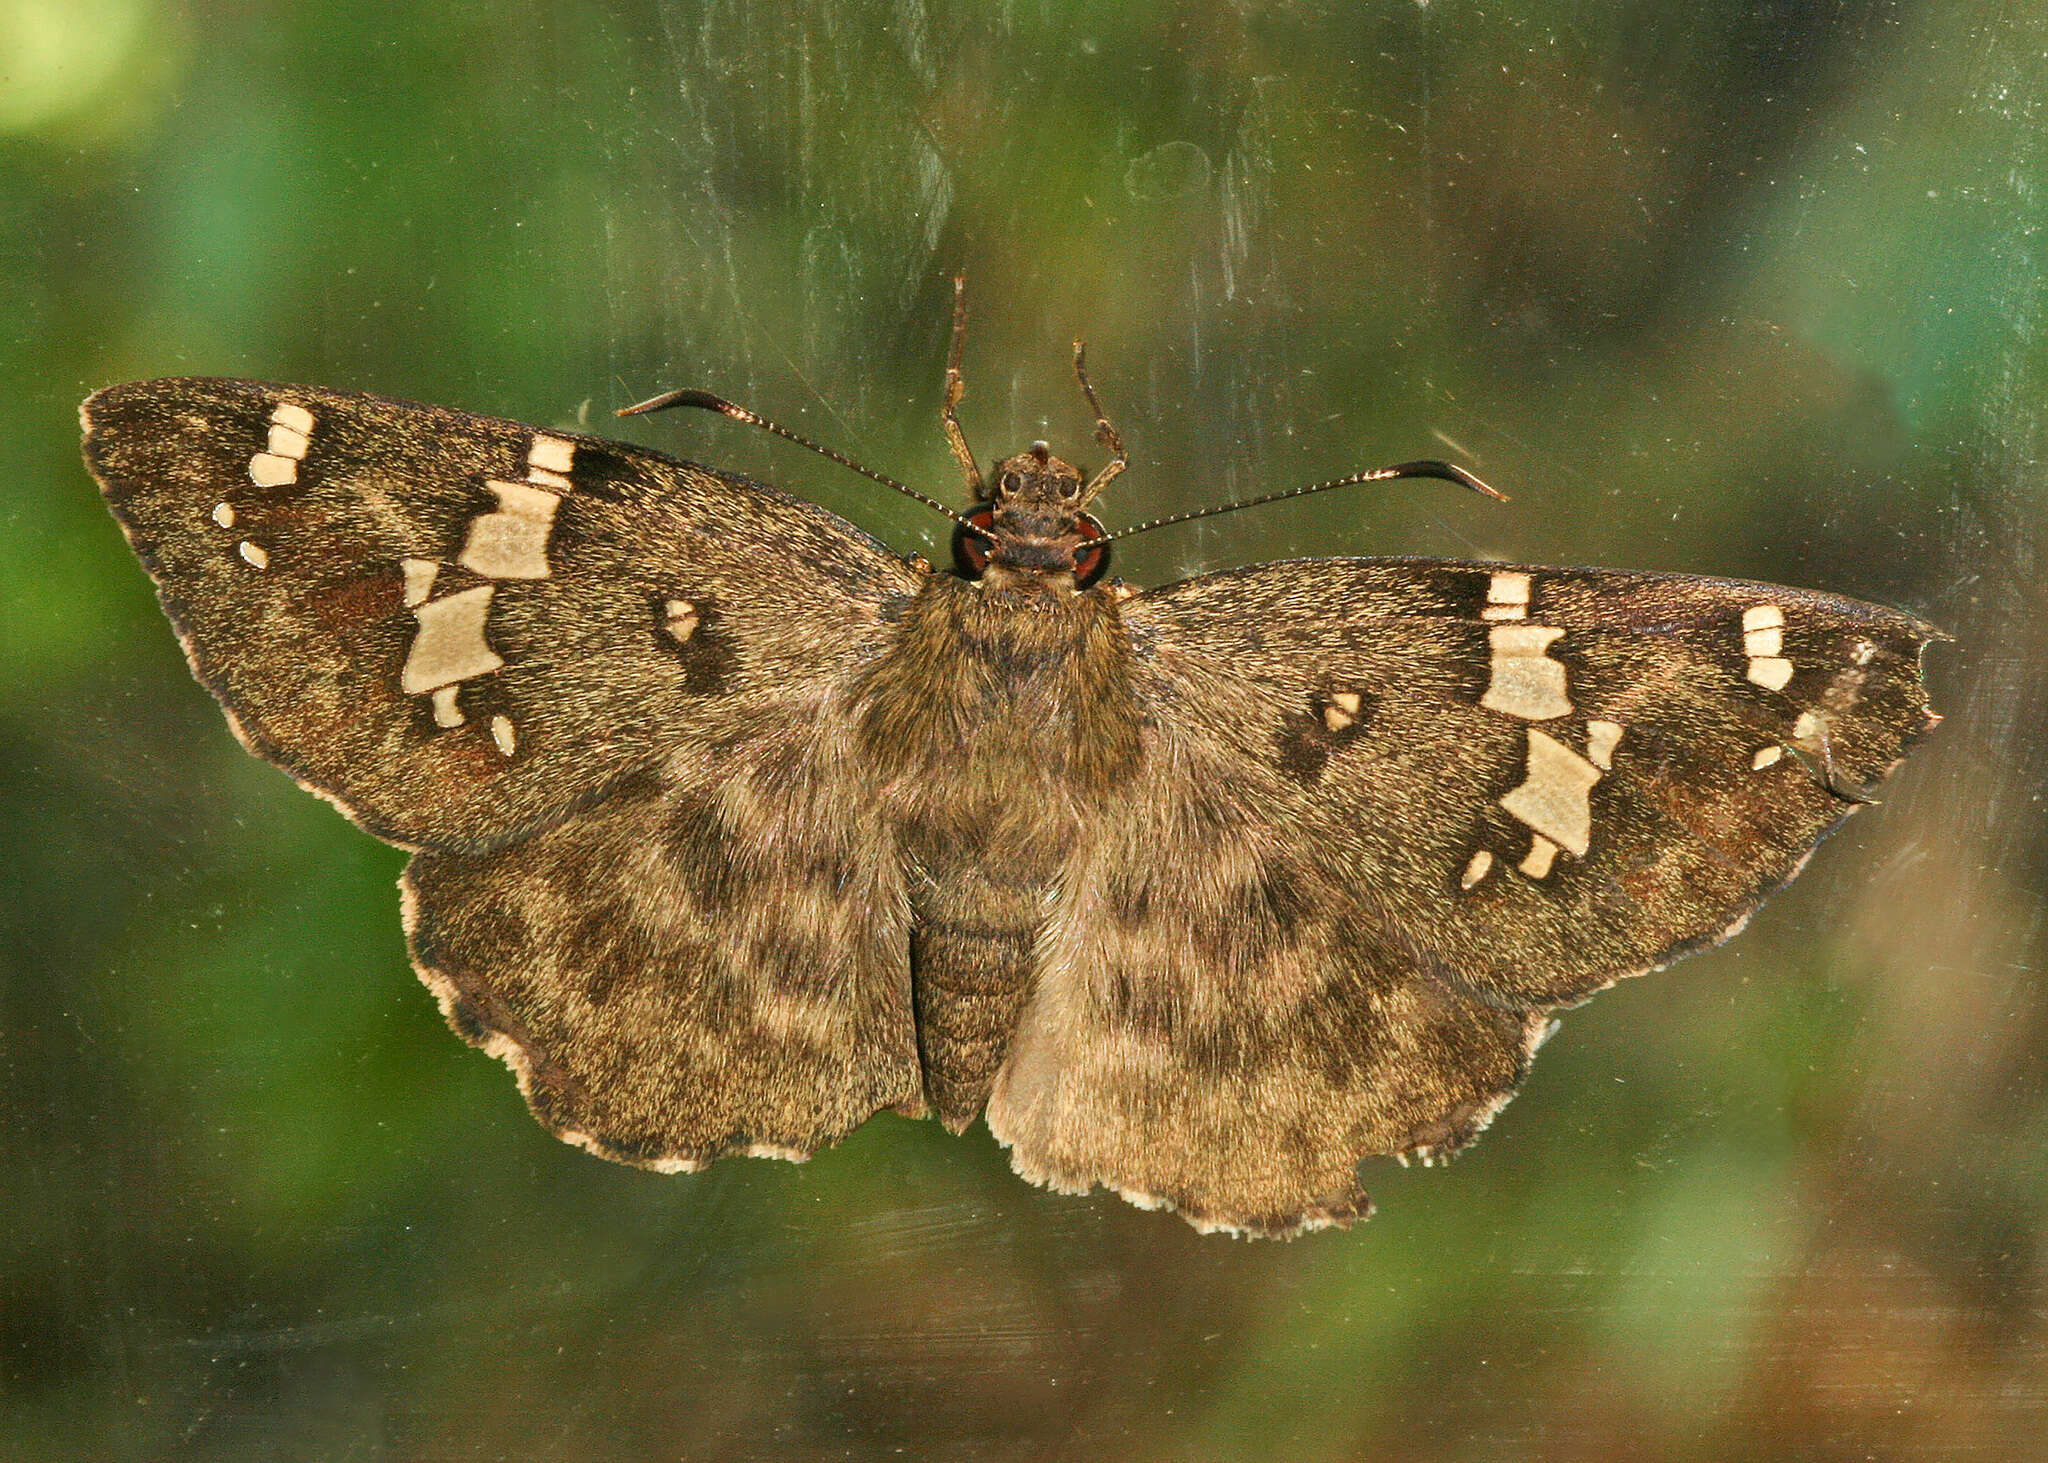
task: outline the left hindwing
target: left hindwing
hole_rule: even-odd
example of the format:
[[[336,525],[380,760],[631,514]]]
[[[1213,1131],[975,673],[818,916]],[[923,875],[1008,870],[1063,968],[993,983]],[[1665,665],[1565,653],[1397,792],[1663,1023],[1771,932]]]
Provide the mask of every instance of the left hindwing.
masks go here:
[[[244,381],[195,379],[140,382],[100,391],[84,405],[87,462],[148,569],[200,679],[221,700],[243,741],[390,842],[445,851],[492,849],[551,824],[668,757],[703,760],[755,727],[810,714],[874,647],[881,603],[916,578],[877,542],[827,511],[762,486],[616,442],[354,393]]]

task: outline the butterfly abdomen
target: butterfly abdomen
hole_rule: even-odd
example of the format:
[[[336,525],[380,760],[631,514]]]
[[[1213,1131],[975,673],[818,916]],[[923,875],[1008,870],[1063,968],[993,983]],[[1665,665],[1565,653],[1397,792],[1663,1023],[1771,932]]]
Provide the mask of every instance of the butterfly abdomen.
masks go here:
[[[872,666],[861,692],[860,722],[865,750],[884,772],[885,818],[895,829],[909,883],[913,996],[928,1102],[957,1131],[978,1116],[1003,1059],[1038,964],[1038,942],[1078,834],[1136,773],[1141,755],[1127,639],[1110,592],[1078,592],[997,568],[978,585],[935,574],[904,611],[897,640]]]

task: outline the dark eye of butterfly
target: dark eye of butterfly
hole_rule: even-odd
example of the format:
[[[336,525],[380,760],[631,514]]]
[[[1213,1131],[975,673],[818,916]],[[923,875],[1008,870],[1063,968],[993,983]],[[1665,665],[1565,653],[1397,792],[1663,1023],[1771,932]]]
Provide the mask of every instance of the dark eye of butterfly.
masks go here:
[[[1006,496],[1013,496],[1022,491],[1022,479],[1020,474],[1013,472],[1007,472],[1002,475],[1000,486],[1002,493]]]

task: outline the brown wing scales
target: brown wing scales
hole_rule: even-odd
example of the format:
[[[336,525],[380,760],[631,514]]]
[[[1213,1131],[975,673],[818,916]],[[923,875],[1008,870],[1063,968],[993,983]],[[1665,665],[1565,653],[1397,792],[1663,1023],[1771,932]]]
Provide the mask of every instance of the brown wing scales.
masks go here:
[[[909,1001],[902,877],[886,832],[864,815],[862,772],[848,761],[847,685],[882,633],[883,607],[920,579],[873,540],[822,510],[761,487],[618,443],[348,393],[247,382],[190,379],[111,387],[85,404],[86,458],[162,595],[199,678],[218,696],[244,742],[385,839],[419,850],[403,885],[415,962],[460,1035],[507,1060],[545,1124],[607,1157],[659,1167],[695,1167],[725,1151],[806,1154],[883,1107],[916,1108],[921,1090]]]
[[[1917,664],[1931,629],[1907,615],[1825,595],[1726,581],[1422,561],[1308,561],[1237,570],[1148,593],[1126,605],[1148,711],[1145,771],[1075,849],[1045,959],[987,1116],[1022,1174],[1067,1190],[1100,1184],[1178,1209],[1203,1226],[1274,1235],[1344,1221],[1364,1204],[1351,1170],[1363,1155],[1455,1152],[1512,1096],[1557,1007],[1726,936],[1855,805],[1788,751],[1821,752],[1841,779],[1877,782],[1931,722]]]

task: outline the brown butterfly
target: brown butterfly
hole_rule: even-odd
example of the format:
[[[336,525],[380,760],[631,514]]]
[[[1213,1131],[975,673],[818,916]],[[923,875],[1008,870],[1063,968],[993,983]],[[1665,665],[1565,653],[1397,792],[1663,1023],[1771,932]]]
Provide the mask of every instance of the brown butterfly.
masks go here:
[[[1710,578],[1423,559],[1326,559],[1255,564],[1140,592],[1099,578],[1111,538],[1087,511],[1126,457],[1086,382],[1110,464],[1090,477],[1037,444],[982,477],[959,429],[958,315],[943,423],[976,501],[956,522],[956,572],[901,558],[834,514],[752,481],[613,441],[322,388],[198,378],[117,385],[84,404],[85,454],[204,682],[246,745],[413,857],[402,890],[413,960],[459,1035],[506,1061],[543,1124],[596,1155],[670,1172],[736,1153],[801,1159],[886,1108],[964,1129],[982,1115],[1022,1176],[1066,1193],[1101,1185],[1210,1229],[1279,1236],[1362,1218],[1361,1157],[1447,1155],[1470,1141],[1512,1096],[1561,1006],[1731,935],[1932,724],[1918,666],[1934,628],[1907,614],[1823,593]],[[643,405],[703,405],[781,431],[720,399],[682,392]],[[1338,481],[1418,474],[1479,483],[1433,461]]]

